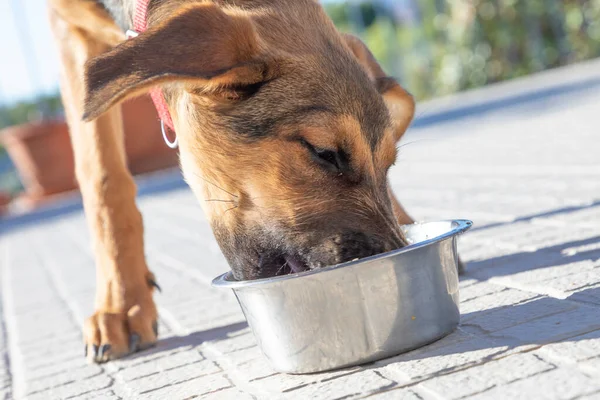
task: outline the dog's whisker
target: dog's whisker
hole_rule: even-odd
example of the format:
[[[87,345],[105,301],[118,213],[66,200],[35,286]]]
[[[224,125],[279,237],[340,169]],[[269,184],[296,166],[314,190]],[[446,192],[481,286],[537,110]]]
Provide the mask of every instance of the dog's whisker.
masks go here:
[[[421,109],[418,112],[413,118],[413,120],[415,120],[422,117],[426,115],[426,113],[430,111],[431,110],[427,108],[423,108],[421,105]]]
[[[295,199],[291,197],[281,197],[275,196],[269,195],[271,196],[260,196],[250,197],[251,200],[255,200],[269,198],[267,199],[278,201],[290,201]]]
[[[196,173],[195,176],[196,176],[201,179],[206,183],[211,185],[219,189],[224,192],[233,197],[237,198],[240,197],[226,190],[212,182],[209,181],[202,176]]]
[[[427,141],[431,141],[431,139],[417,139],[412,141],[396,145],[396,151],[398,154],[398,159],[396,160],[397,162],[400,157],[401,153],[404,148],[410,145],[416,144]]]
[[[399,150],[407,146],[427,140],[428,139],[417,139],[412,141],[396,145],[396,149]]]
[[[400,150],[407,146],[419,143],[426,142],[433,142],[433,139],[415,139],[417,140],[412,140],[412,141],[396,145],[396,149],[399,153],[400,151]]]
[[[283,270],[287,264],[287,260],[278,270],[275,275],[279,275],[279,273],[283,271]]]
[[[202,201],[209,202],[219,202],[234,203],[237,201],[235,200],[217,199],[205,199]]]

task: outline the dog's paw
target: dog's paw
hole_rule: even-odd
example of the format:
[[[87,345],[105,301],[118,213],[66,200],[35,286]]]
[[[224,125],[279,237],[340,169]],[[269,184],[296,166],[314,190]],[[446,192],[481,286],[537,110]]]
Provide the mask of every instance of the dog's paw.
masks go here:
[[[98,311],[86,320],[84,327],[85,355],[89,362],[101,363],[116,359],[137,351],[149,348],[156,343],[158,334],[157,311],[151,299],[149,304],[135,305],[125,312],[119,313]]]

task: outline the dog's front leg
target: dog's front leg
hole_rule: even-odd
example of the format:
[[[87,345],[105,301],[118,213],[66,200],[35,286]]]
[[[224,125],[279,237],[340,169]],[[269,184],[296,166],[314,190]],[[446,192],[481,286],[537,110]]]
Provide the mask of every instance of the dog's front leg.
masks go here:
[[[76,175],[82,193],[86,217],[92,234],[97,272],[96,277],[97,285],[95,313],[85,321],[84,336],[87,358],[99,363],[116,358],[150,345],[157,340],[157,313],[152,296],[153,276],[147,267],[144,255],[142,217],[135,204],[136,187],[125,161],[120,107],[115,107],[92,122],[82,122],[84,99],[84,65],[87,60],[107,50],[108,46],[98,41],[93,32],[87,32],[79,20],[76,24],[66,19],[60,9],[53,9],[51,4],[50,19],[62,63],[61,92],[70,130],[76,165]],[[75,8],[79,2],[71,2]]]

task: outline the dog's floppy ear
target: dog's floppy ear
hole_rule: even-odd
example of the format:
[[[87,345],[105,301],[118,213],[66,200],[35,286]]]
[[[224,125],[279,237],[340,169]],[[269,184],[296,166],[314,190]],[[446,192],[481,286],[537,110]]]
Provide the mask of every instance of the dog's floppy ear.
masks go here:
[[[344,40],[374,83],[378,91],[383,97],[392,117],[396,134],[396,139],[399,140],[410,124],[413,118],[415,110],[415,103],[413,97],[397,83],[394,78],[387,76],[370,51],[364,43],[358,37],[348,34],[343,34]]]
[[[267,64],[260,60],[258,39],[252,21],[246,16],[239,14],[230,14],[212,4],[198,4],[184,8],[164,22],[151,27],[134,39],[130,39],[104,54],[90,60],[86,66],[86,93],[84,119],[89,120],[96,118],[110,107],[130,96],[147,90],[152,86],[175,81],[192,81],[201,85],[210,86],[248,84],[257,83],[263,80]]]

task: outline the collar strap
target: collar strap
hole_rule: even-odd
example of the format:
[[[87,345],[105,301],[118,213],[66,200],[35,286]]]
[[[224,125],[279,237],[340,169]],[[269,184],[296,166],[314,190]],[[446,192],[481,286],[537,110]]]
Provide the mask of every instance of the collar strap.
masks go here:
[[[133,25],[134,29],[138,32],[144,32],[147,28],[147,13],[150,0],[137,0],[136,5],[135,12],[133,20]]]
[[[133,22],[134,27],[134,31],[129,30],[126,34],[128,39],[134,38],[147,29],[147,13],[149,4],[151,0],[137,0]],[[150,89],[150,94],[162,124],[167,126],[171,131],[175,132],[173,122],[161,89],[157,87]],[[163,129],[163,136],[165,133]]]

